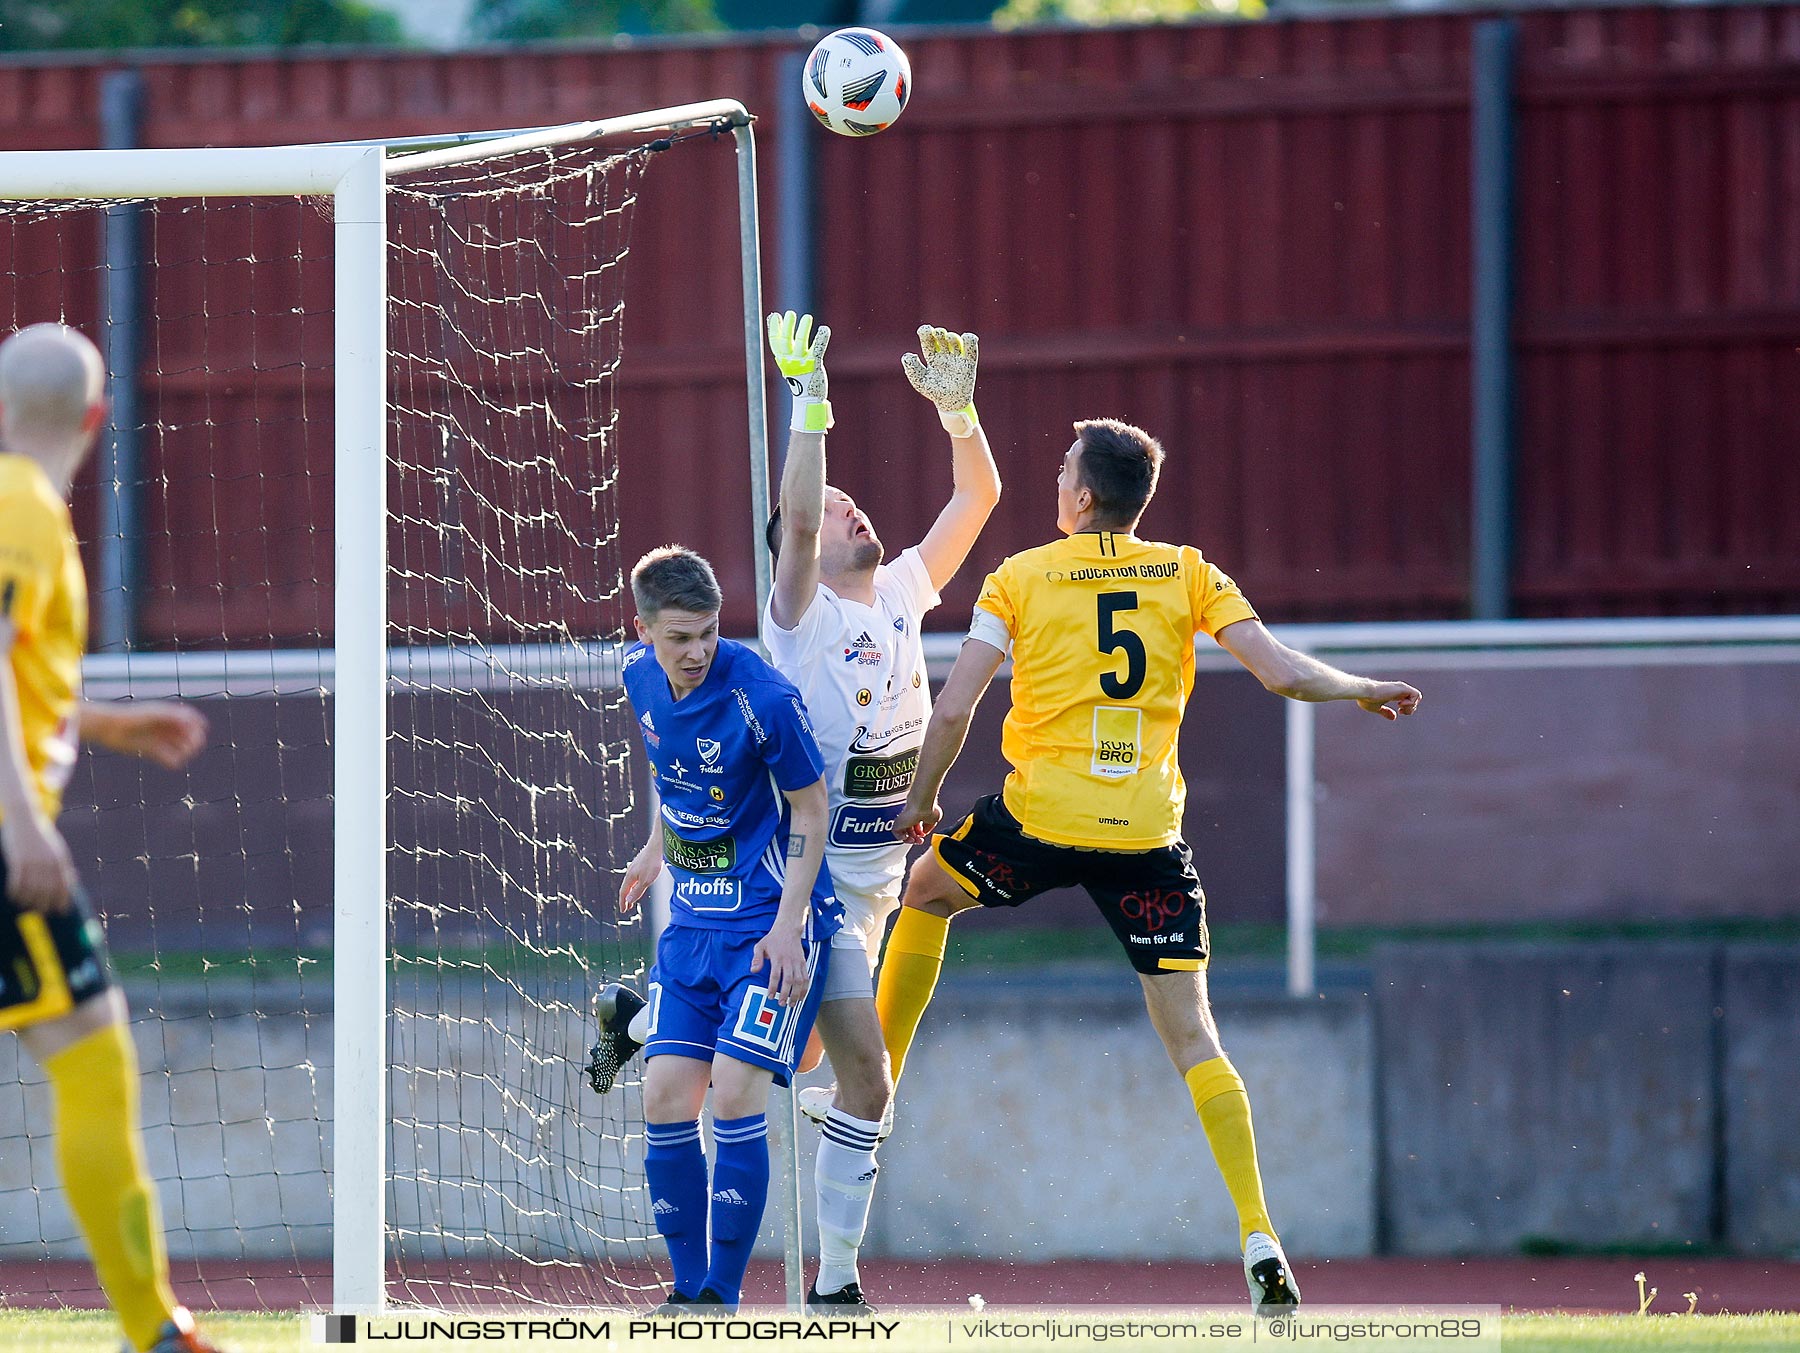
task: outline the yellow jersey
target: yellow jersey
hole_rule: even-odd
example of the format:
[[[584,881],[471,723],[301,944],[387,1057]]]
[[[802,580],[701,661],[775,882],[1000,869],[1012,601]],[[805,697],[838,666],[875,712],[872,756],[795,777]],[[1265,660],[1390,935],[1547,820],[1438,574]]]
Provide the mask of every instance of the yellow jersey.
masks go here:
[[[43,812],[54,820],[75,759],[77,743],[76,714],[87,628],[87,588],[69,508],[38,465],[27,457],[0,453],[0,614],[15,631],[9,660],[18,695],[26,759]]]
[[[1013,646],[1012,707],[1004,722],[1002,751],[1013,768],[1004,786],[1004,803],[1028,835],[1053,844],[1139,852],[1167,846],[1179,838],[1186,794],[1176,755],[1180,723],[1194,684],[1194,638],[1257,615],[1234,582],[1192,547],[1143,541],[1127,534],[1089,531],[1010,556],[986,580],[976,606],[1002,622]]]

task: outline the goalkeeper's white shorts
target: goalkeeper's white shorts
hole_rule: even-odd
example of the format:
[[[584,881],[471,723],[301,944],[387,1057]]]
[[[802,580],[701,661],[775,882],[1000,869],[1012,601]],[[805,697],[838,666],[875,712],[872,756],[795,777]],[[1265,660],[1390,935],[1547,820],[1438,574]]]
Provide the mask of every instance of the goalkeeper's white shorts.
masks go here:
[[[898,882],[893,887],[874,894],[837,886],[835,894],[844,907],[844,924],[831,940],[832,957],[821,1002],[853,998],[872,999],[874,994],[874,970],[890,917],[899,905]]]

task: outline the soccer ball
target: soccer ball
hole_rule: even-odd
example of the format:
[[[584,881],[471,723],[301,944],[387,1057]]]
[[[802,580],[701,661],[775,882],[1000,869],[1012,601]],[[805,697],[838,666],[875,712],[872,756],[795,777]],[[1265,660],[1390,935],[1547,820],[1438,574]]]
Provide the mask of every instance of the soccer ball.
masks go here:
[[[844,136],[867,136],[890,127],[906,107],[911,91],[910,62],[892,38],[867,27],[850,27],[829,34],[817,43],[803,67],[803,94],[809,108],[828,129]]]

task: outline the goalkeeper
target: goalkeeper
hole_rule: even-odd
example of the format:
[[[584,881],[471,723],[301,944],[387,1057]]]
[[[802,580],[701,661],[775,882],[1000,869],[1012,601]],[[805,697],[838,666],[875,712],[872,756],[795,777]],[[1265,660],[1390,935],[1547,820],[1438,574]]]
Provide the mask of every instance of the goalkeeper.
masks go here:
[[[91,341],[58,323],[30,325],[0,346],[0,664],[0,897],[0,1028],[13,1029],[50,1079],[58,1165],[68,1199],[108,1301],[122,1323],[129,1349],[160,1353],[209,1353],[189,1314],[173,1297],[157,1199],[142,1151],[137,1061],[123,996],[111,973],[102,932],[92,915],[56,821],[80,738],[175,769],[187,763],[205,743],[205,721],[187,706],[163,702],[101,703],[79,701],[80,671],[87,628],[85,577],[65,497],[105,418],[103,361]]]
[[[893,1088],[873,997],[873,967],[889,918],[897,906],[908,850],[891,833],[912,778],[930,709],[920,623],[964,561],[1000,496],[1000,479],[972,400],[979,352],[976,336],[920,327],[920,355],[901,359],[911,385],[934,403],[951,442],[952,493],[923,539],[888,563],[876,529],[848,494],[825,483],[825,433],[832,423],[824,358],[830,331],[822,326],[810,340],[811,317],[768,316],[769,345],[794,397],[791,429],[777,509],[768,523],[767,542],[775,561],[774,584],[760,628],[772,660],[800,688],[816,726],[831,798],[827,856],[837,897],[845,908],[817,1024],[838,1084],[802,1092],[801,1105],[823,1128],[815,1169],[821,1263],[807,1302],[826,1311],[852,1307],[866,1312],[857,1265],[877,1171],[874,1155]]]

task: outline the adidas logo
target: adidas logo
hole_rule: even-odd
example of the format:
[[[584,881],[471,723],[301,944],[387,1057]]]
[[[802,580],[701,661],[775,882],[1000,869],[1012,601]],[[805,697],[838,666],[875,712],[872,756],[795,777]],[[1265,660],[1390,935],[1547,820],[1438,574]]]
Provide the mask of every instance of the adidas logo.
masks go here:
[[[654,1201],[652,1210],[654,1215],[664,1215],[676,1212],[677,1208],[669,1200],[659,1198]]]
[[[741,1206],[746,1205],[746,1201],[740,1193],[734,1189],[728,1188],[714,1192],[711,1196],[713,1201],[733,1205]]]
[[[647,730],[656,731],[653,719],[651,713],[647,712],[641,716],[641,723]]]

